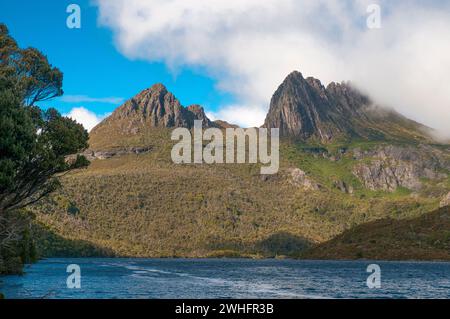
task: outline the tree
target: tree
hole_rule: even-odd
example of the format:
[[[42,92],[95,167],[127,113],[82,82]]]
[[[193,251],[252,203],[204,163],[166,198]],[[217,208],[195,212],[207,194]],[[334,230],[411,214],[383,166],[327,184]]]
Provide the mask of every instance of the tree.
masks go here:
[[[14,56],[19,50],[19,49],[16,42],[13,38],[9,36],[8,28],[4,24],[0,24],[0,63],[3,67],[5,64],[9,62],[10,57]]]
[[[51,99],[63,95],[62,85],[63,75],[59,69],[51,66],[45,56],[36,49],[31,48],[20,51],[20,56],[17,65],[17,69],[19,78],[19,82],[25,98],[25,104],[28,106],[33,106],[37,102]]]
[[[63,74],[59,69],[49,64],[47,57],[35,48],[20,49],[14,39],[9,34],[8,29],[5,24],[0,24],[0,79],[13,78],[15,82],[14,85],[16,90],[20,91],[26,106],[34,106],[37,102],[48,100],[63,95],[62,85],[63,79]]]
[[[82,126],[71,119],[61,116],[55,109],[41,110],[35,103],[62,94],[62,73],[57,69],[52,67],[41,53],[35,49],[20,50],[13,39],[9,36],[6,26],[0,24],[0,182],[0,214],[27,206],[34,203],[56,189],[59,185],[59,179],[65,173],[76,168],[86,167],[89,163],[85,157],[80,155],[73,156],[69,161],[69,155],[77,154],[88,147],[88,133]]]

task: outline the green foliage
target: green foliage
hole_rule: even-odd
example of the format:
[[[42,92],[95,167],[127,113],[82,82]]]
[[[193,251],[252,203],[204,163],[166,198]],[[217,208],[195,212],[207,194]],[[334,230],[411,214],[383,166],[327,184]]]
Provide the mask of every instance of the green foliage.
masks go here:
[[[73,202],[71,202],[68,207],[67,209],[67,213],[74,216],[80,213],[80,211]]]
[[[24,207],[36,201],[55,190],[59,183],[58,175],[75,168],[79,168],[88,165],[87,161],[80,156],[73,162],[65,160],[67,156],[87,148],[88,133],[83,127],[72,120],[61,116],[56,110],[50,109],[45,112],[33,110],[35,114],[31,118],[30,109],[18,104],[12,105],[2,98],[0,104],[4,107],[0,110],[0,119],[2,135],[0,137],[0,152],[2,156],[0,160],[0,212]],[[10,95],[4,92],[0,92],[0,97]]]
[[[256,249],[261,255],[274,257],[285,256],[294,257],[298,257],[300,253],[310,247],[312,243],[304,238],[297,236],[292,235],[289,233],[280,232],[272,235],[260,242],[256,244]]]
[[[85,167],[90,163],[82,155],[70,160],[69,155],[75,154],[87,148],[88,133],[81,125],[70,119],[61,116],[55,109],[42,110],[34,104],[63,94],[62,85],[63,75],[58,69],[51,66],[45,56],[36,49],[30,48],[22,50],[9,34],[6,26],[0,23],[0,273],[20,273],[23,264],[33,262],[37,257],[29,222],[19,210],[36,202],[57,189],[60,184],[61,175],[73,169]]]
[[[24,207],[38,200],[55,190],[59,184],[58,175],[75,168],[85,167],[88,163],[86,159],[79,155],[74,161],[67,161],[66,157],[87,148],[88,133],[83,127],[71,119],[63,117],[54,109],[43,111],[32,105],[36,102],[51,98],[61,94],[62,78],[60,71],[52,67],[41,53],[34,49],[20,50],[13,39],[9,36],[6,28],[3,24],[0,28],[0,44],[5,45],[1,49],[0,76],[0,213]]]
[[[11,37],[10,37],[8,29],[5,25],[0,23],[0,82],[5,80],[15,73],[15,69],[13,61],[17,58],[19,49],[15,40]]]
[[[25,212],[16,212],[12,213],[7,213],[0,217],[0,274],[18,274],[22,273],[23,264],[35,262],[38,258],[36,249],[31,232],[31,218],[29,214]]]
[[[47,57],[35,48],[20,49],[14,39],[10,36],[6,25],[0,23],[0,81],[9,80],[13,82],[15,92],[22,97],[24,104],[28,106],[33,106],[40,101],[44,101],[59,96],[63,94],[62,86],[63,78],[63,74],[59,69],[54,67],[48,62]]]
[[[24,93],[26,105],[31,106],[38,102],[48,100],[63,95],[62,85],[63,75],[60,70],[51,66],[46,57],[36,49],[32,48],[28,48],[20,51],[20,57],[17,63],[20,86]]]
[[[21,163],[27,160],[28,152],[33,149],[35,142],[36,135],[34,126],[30,114],[27,109],[21,107],[20,100],[13,92],[11,88],[6,88],[6,82],[0,81],[0,171],[0,194],[5,193],[15,179],[15,175]]]
[[[281,146],[281,152],[290,164],[300,168],[304,171],[321,185],[331,191],[338,191],[335,186],[336,181],[341,181],[355,190],[355,195],[360,196],[369,194],[358,179],[352,172],[355,162],[349,154],[341,154],[341,150],[345,150],[348,148],[340,144],[340,147],[332,146],[328,148],[320,147],[311,148],[301,144],[283,143]]]

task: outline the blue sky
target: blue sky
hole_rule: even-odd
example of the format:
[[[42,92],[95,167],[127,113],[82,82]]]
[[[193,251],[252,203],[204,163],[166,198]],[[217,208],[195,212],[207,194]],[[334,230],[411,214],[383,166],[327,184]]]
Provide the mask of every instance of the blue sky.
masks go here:
[[[12,35],[18,42],[21,47],[36,47],[48,56],[50,63],[63,70],[65,98],[44,102],[43,107],[54,107],[64,114],[68,113],[74,108],[81,106],[101,116],[114,110],[120,103],[154,84],[160,82],[167,86],[185,106],[192,104],[202,104],[207,110],[214,111],[218,106],[232,102],[232,96],[215,90],[215,81],[204,75],[200,68],[180,68],[175,72],[170,72],[164,63],[129,59],[117,51],[114,45],[112,32],[108,28],[98,26],[97,21],[98,9],[87,0],[76,1],[81,6],[82,29],[68,29],[65,22],[69,14],[66,11],[67,6],[75,1],[58,0],[35,1],[23,0],[6,1],[2,0],[0,4],[0,21],[7,25]]]

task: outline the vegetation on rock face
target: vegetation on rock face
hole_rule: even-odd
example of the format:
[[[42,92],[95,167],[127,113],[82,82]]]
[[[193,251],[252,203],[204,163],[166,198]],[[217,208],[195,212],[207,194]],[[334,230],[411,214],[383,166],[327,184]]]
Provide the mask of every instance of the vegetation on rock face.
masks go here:
[[[61,116],[55,109],[42,110],[35,104],[62,94],[62,73],[48,63],[47,58],[34,48],[20,49],[10,35],[5,25],[0,24],[0,214],[0,252],[0,262],[8,272],[10,263],[18,264],[30,261],[35,257],[25,249],[23,253],[19,246],[28,247],[30,239],[29,227],[22,229],[16,220],[19,210],[33,204],[59,187],[60,175],[76,168],[87,167],[88,161],[81,155],[70,161],[65,160],[67,156],[81,151],[87,147],[88,133],[81,125],[70,119]]]

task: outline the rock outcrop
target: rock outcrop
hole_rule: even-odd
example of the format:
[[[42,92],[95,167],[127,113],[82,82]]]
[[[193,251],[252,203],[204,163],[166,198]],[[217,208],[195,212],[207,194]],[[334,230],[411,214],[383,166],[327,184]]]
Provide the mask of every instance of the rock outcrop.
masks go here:
[[[353,150],[354,158],[360,161],[353,169],[353,174],[358,177],[365,187],[374,190],[394,191],[399,187],[404,187],[413,190],[419,190],[422,185],[421,179],[425,178],[433,180],[447,178],[446,174],[440,172],[441,169],[450,169],[450,164],[444,154],[438,150],[424,145],[417,147],[404,147],[389,145],[390,146],[379,147],[374,150],[362,152],[360,149]]]
[[[280,136],[292,136],[304,139],[315,137],[323,141],[328,141],[345,130],[335,118],[337,114],[332,113],[332,108],[331,101],[323,85],[317,80],[313,78],[304,79],[301,73],[297,72],[292,72],[285,80],[276,91],[272,98],[268,115],[267,115],[264,126],[271,128],[280,128]]]
[[[415,174],[413,165],[411,163],[395,162],[387,162],[380,160],[375,160],[368,164],[358,164],[354,169],[354,173],[362,182],[366,188],[373,190],[395,191],[400,186],[415,190],[419,190],[421,185],[419,176]]]
[[[168,91],[164,85],[160,84],[155,84],[150,88],[143,91],[126,102],[114,111],[111,115],[92,130],[91,134],[95,134],[99,127],[117,124],[123,132],[135,134],[144,127],[181,127],[192,128],[194,124],[194,120],[201,120],[204,127],[210,127],[215,125],[207,118],[202,107],[198,105],[192,105],[187,108],[183,107],[173,94]]]
[[[188,125],[192,126],[192,123],[196,120],[201,120],[202,122],[202,127],[207,128],[212,127],[216,127],[215,123],[210,121],[210,120],[206,115],[203,108],[199,105],[195,104],[196,105],[191,105],[186,108],[187,112],[186,111]]]
[[[151,147],[129,147],[131,148],[118,149],[114,150],[100,151],[89,150],[83,153],[82,155],[84,155],[89,161],[97,159],[102,160],[118,156],[120,156],[132,154],[138,155],[147,153],[151,151]]]
[[[317,190],[320,188],[319,185],[310,179],[305,172],[298,168],[292,168],[294,169],[289,169],[289,173],[290,175],[289,179],[290,183],[297,187],[299,187],[305,190]]]
[[[335,188],[339,189],[342,193],[351,194],[355,193],[354,192],[354,188],[350,185],[349,185],[343,181],[339,180],[335,180],[333,184]]]
[[[441,200],[440,205],[440,207],[443,207],[450,206],[450,192]]]
[[[239,126],[234,124],[232,124],[222,120],[215,120],[213,123],[219,128],[223,129],[230,128],[239,128]]]

